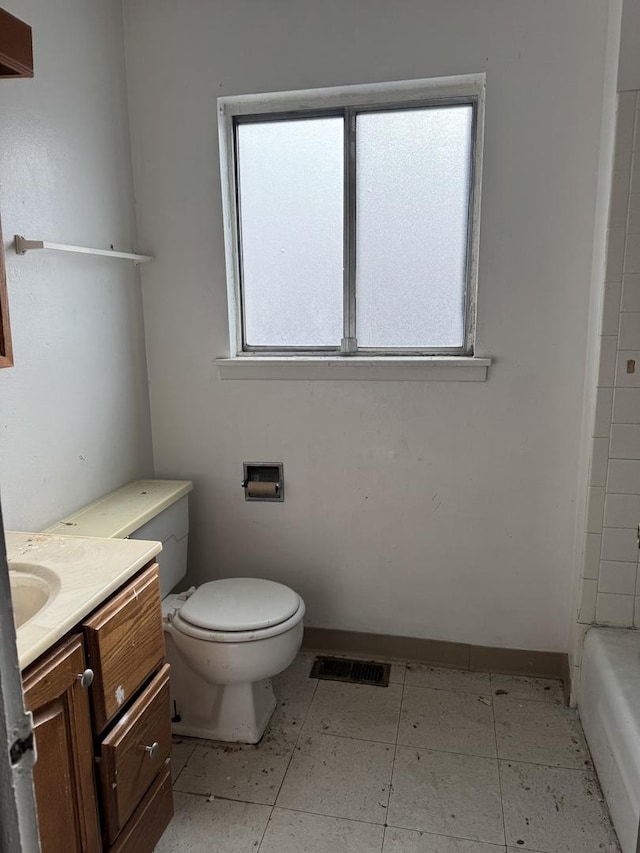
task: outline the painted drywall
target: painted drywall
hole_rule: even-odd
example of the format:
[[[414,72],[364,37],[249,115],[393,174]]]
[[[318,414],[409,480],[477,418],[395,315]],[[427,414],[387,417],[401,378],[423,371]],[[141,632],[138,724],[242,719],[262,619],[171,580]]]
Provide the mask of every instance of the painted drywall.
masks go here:
[[[0,80],[0,206],[5,244],[15,367],[0,370],[0,485],[5,526],[10,529],[37,530],[126,481],[152,472],[151,440],[139,275],[132,265],[117,260],[44,252],[18,257],[12,249],[13,234],[63,243],[130,250],[134,240],[133,196],[125,88],[121,6],[117,0],[57,0],[45,3],[34,0],[15,0],[4,6],[33,26],[35,77],[31,80]]]
[[[608,4],[595,0],[561,0],[555,3],[491,0],[400,0],[331,0],[225,1],[124,0],[125,42],[139,236],[158,255],[155,264],[142,271],[156,475],[193,478],[190,578],[194,583],[219,576],[253,574],[288,582],[306,598],[310,625],[538,649],[567,650],[589,303],[606,65],[618,59],[607,52]],[[479,283],[477,353],[495,358],[487,383],[425,382],[220,381],[214,359],[229,353],[216,117],[216,96],[478,72],[488,73]],[[283,461],[287,491],[285,504],[245,503],[240,485],[243,461]]]

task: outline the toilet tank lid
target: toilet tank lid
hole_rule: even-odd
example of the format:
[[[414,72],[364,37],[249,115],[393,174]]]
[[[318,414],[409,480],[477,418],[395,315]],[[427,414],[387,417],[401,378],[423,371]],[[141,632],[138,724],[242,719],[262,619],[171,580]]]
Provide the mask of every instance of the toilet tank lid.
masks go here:
[[[86,506],[44,530],[43,533],[70,536],[113,538],[126,538],[192,490],[193,486],[192,481],[158,480],[139,480],[130,483]]]
[[[191,595],[180,609],[180,617],[195,626],[218,631],[237,631],[258,630],[279,624],[290,618],[299,609],[300,601],[299,595],[283,584],[267,580],[251,578],[228,578],[204,583]]]

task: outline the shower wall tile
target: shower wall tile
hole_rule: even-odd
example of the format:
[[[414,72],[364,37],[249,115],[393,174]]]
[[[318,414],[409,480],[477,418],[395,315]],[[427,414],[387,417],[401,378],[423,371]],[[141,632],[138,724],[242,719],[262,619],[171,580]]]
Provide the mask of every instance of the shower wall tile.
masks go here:
[[[615,423],[640,423],[640,389],[626,389],[615,389],[613,392],[613,404],[612,421]]]
[[[593,441],[591,465],[590,478],[590,485],[595,486],[606,486],[607,470],[609,458],[609,440],[606,438],[594,438]],[[622,425],[626,427],[630,425]]]
[[[614,171],[612,181],[612,189],[609,216],[609,227],[612,228],[620,227],[625,228],[627,220],[630,180],[630,168],[624,170]]]
[[[608,528],[635,528],[640,518],[640,495],[610,494],[606,494],[605,505],[604,525]]]
[[[611,436],[609,454],[611,459],[640,459],[640,424],[631,424],[613,424],[611,428]],[[599,442],[603,439],[597,439]]]
[[[640,192],[634,192],[629,196],[628,209],[628,219],[627,234],[636,234],[640,232]]]
[[[640,274],[623,275],[622,290],[621,309],[623,312],[632,311],[640,311]],[[640,193],[633,197],[640,199]]]
[[[618,351],[616,356],[615,387],[640,387],[640,350],[622,350]]]
[[[604,290],[602,329],[601,335],[617,335],[619,330],[620,311],[622,287],[622,282],[613,282],[605,285]]]
[[[626,312],[620,314],[620,320],[618,346],[619,350],[631,350],[640,348],[640,312]]]
[[[626,246],[624,256],[623,270],[625,274],[633,274],[640,273],[640,235],[636,234],[630,234],[626,240]],[[633,155],[638,161],[639,165],[637,171],[640,172],[640,153]],[[640,176],[637,180],[640,189]]]
[[[581,594],[579,611],[578,616],[578,622],[582,624],[588,624],[593,622],[595,618],[597,595],[597,581],[593,580],[581,580]]]
[[[601,533],[603,525],[604,506],[606,491],[604,487],[590,487],[587,514],[587,533]]]
[[[617,228],[610,228],[608,234],[608,242],[606,268],[606,281],[609,282],[621,281],[624,264],[626,235],[625,228],[619,227]],[[629,273],[633,270],[625,270]]]
[[[582,566],[582,577],[588,579],[597,579],[599,572],[601,544],[601,534],[587,533],[585,536],[585,541]]]
[[[574,679],[579,677],[583,634],[590,624],[597,623],[622,627],[640,627],[639,551],[637,538],[640,521],[640,92],[630,91],[618,95],[614,167],[609,210],[606,265],[603,292],[600,354],[589,479],[586,531],[582,556],[578,621],[573,633],[572,660]],[[577,682],[572,686],[572,697],[576,698]]]
[[[638,555],[637,532],[635,528],[604,528],[602,542],[601,559],[604,561],[620,561],[637,563],[638,559]]]
[[[603,593],[599,593],[597,597],[596,616],[596,623],[619,627],[632,627],[634,618],[634,607],[635,599],[633,595],[620,595]]]
[[[640,151],[637,150],[633,153],[632,162],[631,184],[630,189],[631,193],[636,193],[640,192]]]
[[[630,170],[632,154],[634,148],[634,130],[636,105],[636,92],[628,91],[619,94],[617,112],[614,169],[618,171]]]
[[[615,376],[616,362],[617,336],[601,336],[601,345],[598,380],[598,387],[613,387]]]
[[[629,595],[634,595],[636,591],[636,585],[638,564],[625,562],[602,561],[600,568],[600,573],[598,581],[598,593],[611,593]]]
[[[640,494],[640,461],[636,460],[620,460],[610,459],[608,469],[607,487],[606,488],[608,493],[631,494]]]
[[[594,437],[600,437],[609,438],[612,415],[613,400],[614,392],[612,388],[601,388],[597,390],[595,419],[594,426]],[[640,399],[638,404],[640,408]]]

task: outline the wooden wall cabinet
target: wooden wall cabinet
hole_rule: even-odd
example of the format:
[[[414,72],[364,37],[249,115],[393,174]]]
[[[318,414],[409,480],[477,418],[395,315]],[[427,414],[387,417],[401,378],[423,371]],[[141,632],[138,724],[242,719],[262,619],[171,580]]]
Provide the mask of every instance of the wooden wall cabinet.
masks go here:
[[[165,659],[158,567],[155,563],[142,571],[79,626],[82,631],[64,640],[23,674],[26,707],[34,713],[37,760],[34,770],[34,782],[43,853],[152,853],[173,814],[170,763],[171,741],[169,667]],[[95,678],[90,685],[81,677],[88,665]]]
[[[33,65],[32,32],[31,27],[3,9],[0,9],[0,78],[33,77]]]

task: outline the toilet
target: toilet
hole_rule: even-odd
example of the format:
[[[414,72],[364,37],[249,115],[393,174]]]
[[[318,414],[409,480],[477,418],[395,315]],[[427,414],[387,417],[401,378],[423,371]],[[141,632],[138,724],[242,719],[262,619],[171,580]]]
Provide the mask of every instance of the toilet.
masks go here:
[[[305,603],[298,594],[283,584],[256,578],[227,578],[211,581],[177,594],[170,592],[185,577],[188,539],[188,494],[193,489],[190,481],[140,480],[129,484],[69,516],[44,531],[51,534],[153,540],[162,542],[164,548],[157,558],[160,568],[163,620],[168,659],[171,664],[172,728],[176,734],[231,742],[258,743],[277,704],[270,679],[292,664],[302,644]]]

